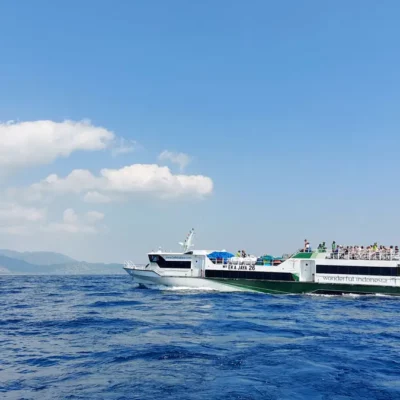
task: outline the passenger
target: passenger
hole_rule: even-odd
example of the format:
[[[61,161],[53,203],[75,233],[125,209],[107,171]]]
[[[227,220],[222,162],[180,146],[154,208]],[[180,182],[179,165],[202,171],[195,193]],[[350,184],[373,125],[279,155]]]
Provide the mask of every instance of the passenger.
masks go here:
[[[325,252],[326,252],[327,249],[325,241],[322,243],[322,251]]]
[[[241,257],[241,252],[239,249],[236,254],[236,257]]]
[[[243,249],[242,251],[242,257],[245,258],[247,256],[245,251]]]
[[[334,240],[332,243],[332,252],[335,252],[337,248],[336,242]]]

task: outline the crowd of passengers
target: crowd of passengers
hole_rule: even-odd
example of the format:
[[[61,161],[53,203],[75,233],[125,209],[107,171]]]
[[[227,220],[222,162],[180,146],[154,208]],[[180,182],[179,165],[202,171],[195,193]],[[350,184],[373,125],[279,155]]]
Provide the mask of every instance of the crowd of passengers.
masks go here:
[[[341,257],[357,259],[358,258],[363,258],[365,257],[370,258],[378,255],[382,258],[387,258],[394,255],[400,255],[399,250],[399,246],[388,246],[380,245],[379,247],[377,241],[373,245],[365,246],[344,246],[340,245],[333,241],[331,247],[331,257],[336,258]],[[325,241],[319,244],[317,251],[319,252],[328,252],[327,247]],[[312,252],[310,244],[306,239],[304,245],[303,252]]]
[[[235,257],[239,257],[246,258],[247,256],[247,252],[246,254],[245,250],[238,250],[236,254],[235,253]]]

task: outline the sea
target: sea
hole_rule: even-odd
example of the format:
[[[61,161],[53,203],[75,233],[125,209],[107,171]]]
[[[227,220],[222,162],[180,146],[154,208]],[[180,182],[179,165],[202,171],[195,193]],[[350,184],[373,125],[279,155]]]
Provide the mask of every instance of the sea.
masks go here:
[[[205,289],[171,288],[159,287],[144,289],[136,287],[128,275],[100,276],[32,276],[0,276],[0,399],[163,399],[222,399],[226,400],[279,399],[383,399],[400,399],[400,298],[380,296],[344,296],[272,295],[256,293],[222,293]]]

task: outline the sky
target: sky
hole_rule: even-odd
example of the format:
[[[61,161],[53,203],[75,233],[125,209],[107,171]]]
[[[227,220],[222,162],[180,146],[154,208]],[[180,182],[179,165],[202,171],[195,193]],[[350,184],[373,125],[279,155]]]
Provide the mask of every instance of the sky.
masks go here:
[[[58,251],[80,260],[112,262],[146,261],[146,253],[159,247],[176,251],[191,228],[196,229],[195,248],[235,251],[241,248],[254,255],[291,253],[302,246],[305,238],[316,248],[322,240],[347,245],[400,244],[399,182],[400,116],[400,5],[399,1],[341,0],[333,2],[284,0],[279,2],[221,0],[217,2],[98,0],[58,2],[39,0],[34,2],[3,0],[0,5],[0,248],[28,251]]]

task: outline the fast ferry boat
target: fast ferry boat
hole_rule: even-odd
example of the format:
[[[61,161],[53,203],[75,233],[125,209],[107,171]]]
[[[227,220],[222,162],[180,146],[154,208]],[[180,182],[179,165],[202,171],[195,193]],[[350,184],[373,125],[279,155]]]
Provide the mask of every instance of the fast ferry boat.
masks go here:
[[[144,287],[157,285],[190,288],[205,288],[223,291],[245,291],[284,294],[301,294],[305,293],[324,294],[375,294],[400,295],[400,254],[398,250],[374,251],[362,250],[352,252],[340,250],[333,252],[322,250],[307,252],[300,250],[278,262],[272,262],[264,257],[249,256],[245,257],[237,257],[227,251],[203,250],[192,250],[194,233],[193,228],[184,242],[178,243],[183,247],[181,252],[166,252],[159,250],[148,253],[149,264],[137,265],[129,261],[125,263],[124,269],[133,277],[133,281]]]

